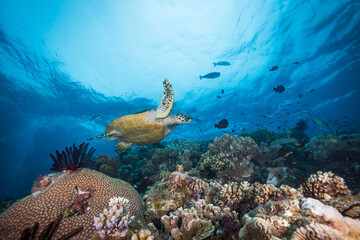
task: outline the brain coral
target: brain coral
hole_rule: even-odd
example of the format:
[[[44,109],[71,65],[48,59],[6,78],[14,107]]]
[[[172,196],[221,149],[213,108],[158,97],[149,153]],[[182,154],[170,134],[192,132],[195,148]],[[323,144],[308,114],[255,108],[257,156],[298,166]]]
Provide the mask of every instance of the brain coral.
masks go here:
[[[22,199],[15,203],[0,216],[0,239],[20,239],[21,233],[24,229],[33,226],[34,222],[39,222],[39,233],[43,230],[46,225],[55,220],[62,211],[71,204],[71,199],[73,199],[77,193],[76,189],[88,189],[92,187],[95,191],[90,200],[90,208],[86,213],[65,218],[61,222],[57,231],[53,237],[57,239],[62,235],[71,231],[83,225],[84,229],[72,239],[89,239],[97,232],[93,224],[94,217],[99,215],[108,205],[110,198],[117,196],[123,197],[129,199],[129,213],[142,223],[144,223],[142,204],[139,194],[131,185],[124,181],[108,177],[100,172],[88,169],[84,169],[79,172],[69,173],[65,173],[54,179],[50,186],[44,190],[37,192]]]

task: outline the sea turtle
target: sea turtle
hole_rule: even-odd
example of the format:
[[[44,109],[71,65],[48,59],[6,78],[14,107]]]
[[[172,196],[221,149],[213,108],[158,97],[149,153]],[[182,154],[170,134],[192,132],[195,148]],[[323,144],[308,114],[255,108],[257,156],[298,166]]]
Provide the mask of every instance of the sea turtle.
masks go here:
[[[116,140],[118,143],[115,148],[115,151],[120,154],[124,152],[133,145],[148,145],[156,143],[162,140],[173,130],[180,124],[190,123],[191,117],[186,114],[169,115],[172,109],[174,100],[174,95],[172,87],[168,80],[164,79],[163,83],[164,89],[161,102],[157,109],[148,110],[141,113],[127,115],[118,118],[112,121],[106,126],[104,134],[88,139],[90,140],[95,138],[110,137],[105,142]]]

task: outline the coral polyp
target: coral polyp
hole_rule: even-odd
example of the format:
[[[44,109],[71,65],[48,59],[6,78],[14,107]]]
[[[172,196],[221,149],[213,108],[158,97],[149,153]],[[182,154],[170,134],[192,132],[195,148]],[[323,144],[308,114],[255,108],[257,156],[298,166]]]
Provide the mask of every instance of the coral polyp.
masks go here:
[[[78,169],[82,167],[83,167],[85,162],[90,160],[92,156],[96,150],[92,147],[87,153],[87,149],[89,145],[89,143],[87,143],[83,142],[83,143],[78,146],[77,148],[74,142],[73,147],[65,147],[65,151],[64,152],[63,150],[61,154],[57,149],[56,152],[56,157],[52,154],[50,154],[50,156],[54,162],[52,166],[54,166],[49,170],[58,171],[56,172],[65,171],[69,171],[71,172],[80,170]]]

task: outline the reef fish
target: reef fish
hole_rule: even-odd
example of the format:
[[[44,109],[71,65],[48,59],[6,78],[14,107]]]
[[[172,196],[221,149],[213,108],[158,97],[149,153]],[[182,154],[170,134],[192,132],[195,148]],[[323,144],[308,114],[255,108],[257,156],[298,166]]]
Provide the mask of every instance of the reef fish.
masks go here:
[[[275,91],[281,93],[284,91],[285,91],[285,87],[282,85],[278,85],[280,86],[275,87],[277,88],[273,87],[273,91]]]
[[[200,81],[202,78],[215,79],[213,78],[218,78],[220,76],[220,72],[212,72],[210,73],[209,73],[205,75],[201,76],[203,75],[199,75]]]
[[[222,120],[217,124],[215,124],[215,128],[222,129],[223,128],[227,128],[229,124],[228,120],[224,119]]]
[[[214,67],[218,65],[219,66],[228,66],[232,64],[226,61],[220,61],[216,63],[213,63]]]
[[[100,118],[101,118],[102,115],[93,115],[95,116],[91,117],[90,122],[94,120],[96,120]]]
[[[273,184],[271,185],[277,186],[279,185],[286,179],[287,175],[287,167],[275,167],[277,168],[272,168],[269,172],[266,183],[269,184]]]
[[[270,71],[274,71],[278,69],[280,67],[276,66],[274,66],[270,69],[268,70]]]
[[[327,123],[322,120],[318,119],[314,119],[314,120],[321,128],[330,132],[330,133],[334,133],[333,132]]]

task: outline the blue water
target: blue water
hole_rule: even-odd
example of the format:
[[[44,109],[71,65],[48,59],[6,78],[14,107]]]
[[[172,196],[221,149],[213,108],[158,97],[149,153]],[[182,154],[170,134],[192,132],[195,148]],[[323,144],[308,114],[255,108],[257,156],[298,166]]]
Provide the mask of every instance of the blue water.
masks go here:
[[[309,123],[308,136],[325,132],[311,120],[321,119],[329,123],[332,129],[350,130],[360,128],[360,30],[360,1],[252,1],[105,1],[39,1],[0,1],[0,200],[6,197],[18,198],[29,192],[32,184],[38,174],[49,173],[52,162],[48,155],[73,143],[80,143],[91,137],[103,133],[106,125],[114,118],[142,109],[156,108],[162,96],[162,80],[167,77],[173,86],[175,94],[173,113],[186,113],[192,116],[193,121],[174,130],[165,140],[183,137],[192,138],[211,139],[224,133],[237,134],[245,128],[250,131],[263,127],[276,132],[281,132],[295,125],[300,118]],[[114,155],[114,142],[103,144],[100,140],[90,142],[97,150],[95,155],[102,153]],[[221,71],[221,77],[200,80],[199,75]],[[218,129],[213,126],[223,119],[230,121],[227,129]],[[212,66],[217,61],[229,61],[231,66]],[[282,84],[286,90],[279,94],[272,89]],[[101,115],[100,119],[89,120],[96,115]],[[340,120],[338,125],[330,124],[335,120]],[[277,70],[269,71],[273,66],[279,66]]]

